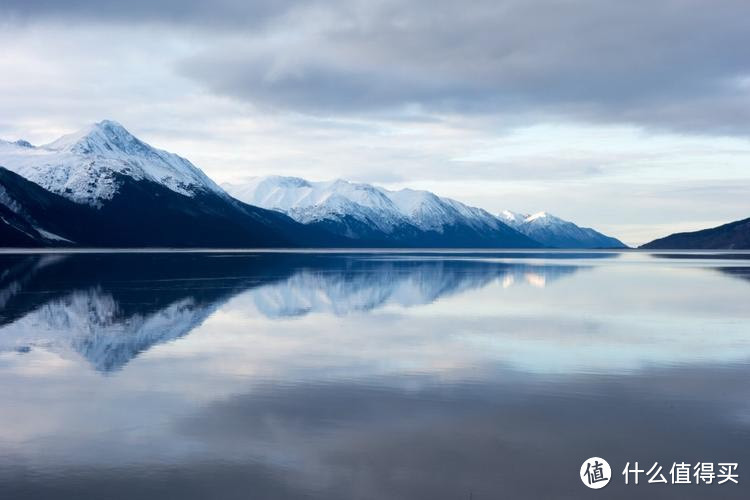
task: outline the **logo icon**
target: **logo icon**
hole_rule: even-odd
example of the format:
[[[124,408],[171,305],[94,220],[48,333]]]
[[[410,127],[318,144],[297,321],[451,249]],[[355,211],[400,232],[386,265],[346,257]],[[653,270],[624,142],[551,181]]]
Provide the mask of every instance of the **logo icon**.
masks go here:
[[[584,461],[580,469],[580,476],[583,483],[588,487],[594,489],[598,489],[602,488],[608,484],[611,478],[611,469],[607,461],[599,457],[592,457]]]

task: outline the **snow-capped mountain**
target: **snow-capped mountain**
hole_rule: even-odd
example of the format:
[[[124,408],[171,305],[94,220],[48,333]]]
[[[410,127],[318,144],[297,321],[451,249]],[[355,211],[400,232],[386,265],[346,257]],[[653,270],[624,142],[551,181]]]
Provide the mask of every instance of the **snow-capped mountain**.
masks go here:
[[[300,222],[309,223],[345,215],[351,215],[385,232],[390,232],[400,225],[409,222],[385,192],[369,185],[352,183],[341,180],[313,183],[300,178],[276,176],[250,178],[243,184],[223,184],[224,188],[237,199],[253,205],[285,212]]]
[[[548,247],[557,248],[628,248],[625,244],[615,238],[602,234],[591,228],[580,227],[573,223],[559,218],[545,212],[539,212],[531,215],[517,213],[505,209],[499,216],[503,221],[520,232]]]
[[[137,180],[147,180],[161,185],[175,192],[188,196],[203,192],[207,192],[224,195],[224,191],[199,169],[187,160],[177,155],[152,147],[135,137],[117,122],[106,120],[89,126],[77,132],[63,136],[48,144],[36,147],[23,140],[12,142],[0,141],[0,165],[53,192],[77,202],[100,206],[104,200],[111,200],[122,184],[122,178],[127,177]]]
[[[278,212],[247,205],[231,197],[188,160],[150,146],[132,135],[120,125],[111,121],[102,121],[74,134],[67,135],[47,145],[35,147],[25,141],[0,141],[0,246],[45,246],[66,245],[110,247],[114,246],[227,247],[309,246],[346,246],[345,242],[327,232],[303,225]]]
[[[538,247],[539,244],[519,233],[488,212],[426,191],[407,189],[392,191],[367,184],[340,180],[325,182],[313,182],[293,177],[270,176],[251,178],[242,183],[222,185],[230,194],[246,203],[283,212],[299,222],[325,228],[337,234],[376,245],[396,246],[455,247],[467,246],[490,247]]]
[[[363,247],[537,248],[541,246],[571,248],[625,247],[619,241],[551,216],[496,215],[426,191],[407,189],[393,191],[371,185],[347,181],[313,182],[298,178],[277,176],[253,178],[244,183],[225,185],[226,192],[188,160],[144,143],[114,121],[105,120],[36,148],[25,140],[0,141],[0,246],[62,246],[287,247]]]
[[[340,180],[325,182],[314,182],[292,177],[269,176],[252,178],[240,184],[223,184],[224,188],[235,197],[250,204],[281,211],[302,223],[323,225],[351,238],[406,242],[422,238],[427,234],[447,236],[436,240],[446,246],[484,246],[481,238],[490,239],[494,236],[511,237],[506,227],[510,227],[529,238],[505,246],[541,246],[559,248],[625,248],[623,243],[588,228],[583,228],[543,212],[529,216],[508,211],[496,216],[482,209],[468,206],[452,199],[440,197],[430,192],[407,189],[392,191],[366,184]],[[450,241],[454,235],[449,228],[463,227],[475,236],[471,243],[464,240],[456,241],[457,245]]]

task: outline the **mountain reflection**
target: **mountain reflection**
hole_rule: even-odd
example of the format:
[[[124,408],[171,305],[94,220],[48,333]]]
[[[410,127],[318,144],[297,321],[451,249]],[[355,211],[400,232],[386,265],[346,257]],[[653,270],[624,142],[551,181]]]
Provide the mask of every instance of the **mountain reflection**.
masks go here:
[[[544,287],[546,283],[575,272],[578,268],[573,266],[551,266],[520,264],[505,264],[472,260],[350,259],[342,261],[333,260],[333,267],[323,268],[305,267],[294,271],[288,278],[256,288],[250,292],[259,311],[266,316],[274,318],[304,315],[311,312],[323,312],[338,315],[344,315],[360,311],[369,311],[391,304],[407,307],[429,304],[441,298],[484,287],[498,280],[504,287],[523,283],[538,287]]]
[[[207,253],[137,254],[7,255],[0,257],[0,351],[26,352],[41,347],[64,355],[72,350],[82,356],[98,371],[108,372],[120,369],[138,354],[154,346],[186,335],[198,326],[226,301],[243,292],[249,293],[259,313],[269,318],[294,317],[316,312],[338,315],[370,311],[390,304],[409,307],[429,304],[441,298],[484,287],[496,281],[505,287],[522,284],[540,287],[576,271],[581,266],[515,263],[486,254],[443,255],[323,254],[261,253],[257,254]],[[604,258],[612,254],[595,254]]]
[[[730,276],[750,281],[750,267],[727,267],[723,268],[719,268],[720,271]]]
[[[31,499],[240,499],[249,498],[297,499],[582,498],[578,469],[584,457],[601,456],[610,462],[615,479],[605,490],[608,498],[747,498],[747,483],[686,487],[625,484],[619,474],[627,462],[663,466],[667,478],[672,462],[727,462],[745,464],[750,457],[750,351],[747,260],[660,259],[643,252],[624,252],[604,262],[597,255],[481,253],[244,254],[228,253],[0,256],[0,402],[0,497]]]

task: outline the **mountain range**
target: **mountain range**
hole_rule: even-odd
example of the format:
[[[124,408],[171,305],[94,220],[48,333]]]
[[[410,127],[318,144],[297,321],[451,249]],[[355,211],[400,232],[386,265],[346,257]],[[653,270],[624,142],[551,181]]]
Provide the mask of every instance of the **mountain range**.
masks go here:
[[[41,146],[35,146],[24,140],[0,142],[0,246],[185,247],[343,247],[625,248],[621,241],[545,213],[524,216],[508,211],[498,215],[429,192],[407,189],[392,191],[371,185],[346,181],[314,182],[292,177],[263,177],[220,187],[187,159],[145,144],[116,122],[105,120]]]
[[[336,234],[367,243],[372,246],[434,247],[447,246],[482,247],[617,248],[626,248],[622,242],[587,228],[581,228],[570,222],[542,213],[528,218],[528,222],[516,224],[504,215],[496,216],[482,209],[469,206],[455,200],[438,196],[428,191],[405,189],[394,191],[363,183],[358,183],[340,179],[326,182],[316,182],[294,177],[268,176],[250,178],[241,183],[221,185],[234,197],[249,204],[282,212],[300,223],[325,229]]]
[[[179,156],[151,147],[133,136],[119,124],[111,121],[102,121],[80,132],[63,137],[47,145],[35,147],[24,141],[0,142],[0,246],[190,247],[266,247],[339,245],[346,242],[308,228],[282,214],[245,204],[228,195],[199,169]]]

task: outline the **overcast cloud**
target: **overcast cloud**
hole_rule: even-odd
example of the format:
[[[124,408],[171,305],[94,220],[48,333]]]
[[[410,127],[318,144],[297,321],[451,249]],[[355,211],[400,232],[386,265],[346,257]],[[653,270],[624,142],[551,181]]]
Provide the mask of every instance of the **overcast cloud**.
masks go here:
[[[43,142],[95,119],[115,118],[147,141],[189,157],[219,181],[271,173],[300,175],[317,180],[342,176],[386,185],[424,187],[495,211],[507,207],[520,210],[545,209],[636,243],[661,235],[665,227],[695,228],[749,215],[750,143],[750,3],[738,0],[583,1],[561,0],[460,2],[447,0],[379,1],[238,1],[3,1],[0,5],[0,73],[0,136]],[[645,196],[633,201],[628,195],[636,184]],[[571,189],[582,194],[573,205],[568,198]]]

